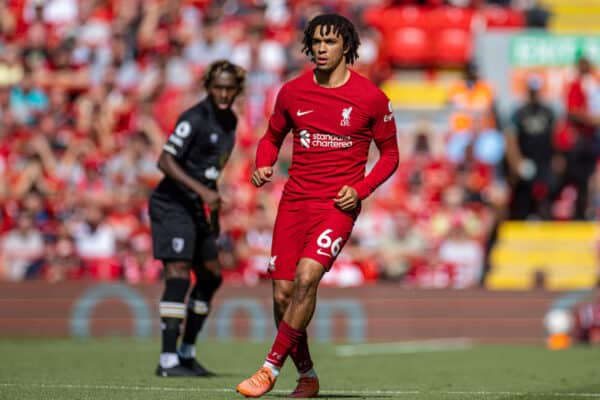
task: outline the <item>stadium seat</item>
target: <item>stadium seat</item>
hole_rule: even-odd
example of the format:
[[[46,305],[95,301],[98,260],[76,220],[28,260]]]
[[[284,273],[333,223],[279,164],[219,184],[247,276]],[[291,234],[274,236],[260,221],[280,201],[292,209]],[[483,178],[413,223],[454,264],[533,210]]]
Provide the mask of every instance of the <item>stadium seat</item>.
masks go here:
[[[453,66],[464,65],[471,58],[472,46],[472,38],[469,30],[450,28],[441,30],[435,33],[435,38],[431,40],[433,43],[432,56],[435,64],[443,66]]]
[[[485,285],[491,289],[503,289],[524,290],[532,288],[535,284],[535,276],[540,273],[544,275],[546,287],[551,290],[567,290],[593,287],[597,281],[598,255],[596,251],[600,230],[596,223],[574,222],[522,222],[510,221],[502,224],[498,232],[498,240],[490,255],[491,268]]]
[[[505,29],[516,28],[523,28],[525,24],[525,19],[523,15],[520,11],[514,9],[495,6],[489,6],[482,9],[481,12],[485,22],[486,28],[491,29],[501,28]]]
[[[406,28],[400,28],[395,30],[388,43],[390,61],[397,66],[415,66],[424,65],[430,62],[431,56],[427,33],[424,29],[408,27]]]
[[[406,28],[410,27],[423,29],[427,27],[428,21],[426,13],[421,7],[410,5],[393,7],[383,8],[377,8],[365,12],[365,21],[371,25],[376,27],[385,34],[393,32],[399,28]]]
[[[363,14],[363,19],[364,23],[377,29],[383,31],[385,17],[386,7],[372,7],[365,10]]]
[[[427,15],[428,26],[434,30],[457,29],[468,31],[472,30],[472,26],[475,15],[475,11],[469,8],[451,7],[443,6],[445,7],[437,7],[428,12]]]

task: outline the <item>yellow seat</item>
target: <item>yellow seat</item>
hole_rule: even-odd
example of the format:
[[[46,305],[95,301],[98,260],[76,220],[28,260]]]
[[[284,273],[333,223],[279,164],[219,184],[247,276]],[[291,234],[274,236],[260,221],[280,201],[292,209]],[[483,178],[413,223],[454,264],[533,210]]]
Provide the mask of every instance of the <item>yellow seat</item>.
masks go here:
[[[490,254],[490,268],[485,285],[490,289],[499,289],[527,290],[536,284],[536,274],[543,273],[545,288],[552,290],[567,290],[593,287],[598,279],[598,257],[597,246],[600,230],[597,223],[589,222],[528,222],[506,221],[499,227],[498,239]]]

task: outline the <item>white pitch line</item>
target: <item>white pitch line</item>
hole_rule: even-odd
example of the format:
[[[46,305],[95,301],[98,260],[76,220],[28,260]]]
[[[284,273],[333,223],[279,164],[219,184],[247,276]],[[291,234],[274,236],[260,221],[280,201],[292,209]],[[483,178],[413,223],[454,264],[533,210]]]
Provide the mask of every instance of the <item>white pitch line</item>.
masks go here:
[[[389,354],[411,354],[425,352],[448,351],[465,350],[473,347],[474,343],[471,339],[465,338],[444,338],[442,339],[436,339],[388,343],[375,343],[351,345],[343,345],[337,346],[335,350],[337,355],[344,357]]]
[[[408,390],[337,390],[326,390],[321,393],[322,398],[328,395],[354,395],[361,396],[384,395],[428,396],[435,395],[450,395],[463,396],[467,395],[488,397],[486,396],[523,396],[546,397],[571,398],[600,398],[600,393],[547,392],[525,392],[503,391],[430,391]],[[0,382],[0,387],[8,387],[29,388],[33,387],[54,389],[99,390],[145,391],[170,392],[235,393],[235,389],[223,388],[182,388],[147,386],[103,385],[48,384],[40,383],[4,383]],[[291,392],[293,388],[273,390],[272,392],[279,394],[287,394]]]

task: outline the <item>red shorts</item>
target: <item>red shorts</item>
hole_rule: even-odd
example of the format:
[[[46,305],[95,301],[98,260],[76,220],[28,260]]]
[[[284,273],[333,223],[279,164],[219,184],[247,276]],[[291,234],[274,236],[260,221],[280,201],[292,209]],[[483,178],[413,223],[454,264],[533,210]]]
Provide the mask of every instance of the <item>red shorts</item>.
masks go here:
[[[272,279],[294,280],[297,263],[302,258],[310,258],[320,263],[328,271],[337,257],[350,236],[356,218],[355,214],[347,213],[333,207],[330,209],[314,208],[309,207],[301,209],[295,209],[279,208],[274,228],[270,263],[268,271]]]

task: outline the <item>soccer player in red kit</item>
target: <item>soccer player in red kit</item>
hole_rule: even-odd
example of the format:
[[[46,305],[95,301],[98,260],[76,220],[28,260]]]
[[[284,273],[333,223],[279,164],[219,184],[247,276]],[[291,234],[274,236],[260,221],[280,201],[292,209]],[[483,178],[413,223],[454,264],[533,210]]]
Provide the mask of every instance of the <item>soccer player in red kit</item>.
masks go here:
[[[264,364],[255,374],[238,385],[237,391],[247,397],[259,397],[271,390],[288,355],[292,358],[300,375],[296,389],[290,396],[297,398],[316,397],[319,391],[319,382],[309,353],[306,329],[315,310],[317,289],[322,276],[329,269],[348,239],[360,210],[360,202],[368,196],[394,172],[398,164],[398,151],[393,113],[388,99],[372,82],[347,68],[358,57],[357,50],[360,42],[353,24],[341,15],[325,14],[311,20],[304,32],[303,49],[316,65],[314,69],[286,83],[280,90],[266,133],[258,144],[255,169],[251,178],[253,184],[259,187],[270,181],[279,150],[285,136],[291,131],[293,135],[293,160],[282,196],[274,229],[271,259],[269,269],[273,284],[274,315],[278,333]],[[380,158],[366,177],[365,172],[369,147],[373,140],[380,151]]]

